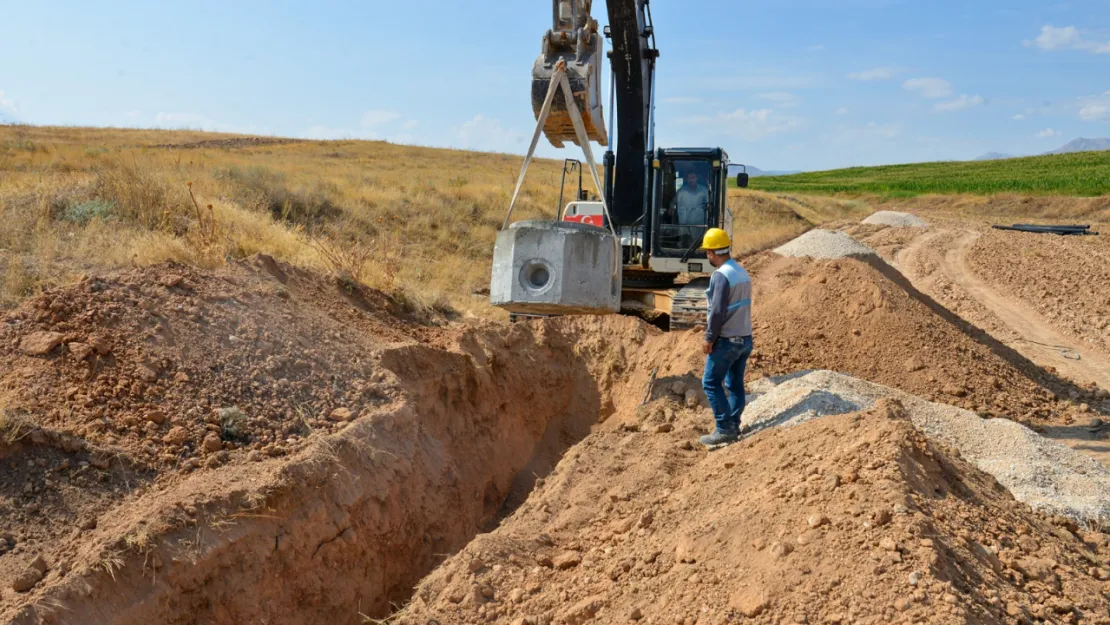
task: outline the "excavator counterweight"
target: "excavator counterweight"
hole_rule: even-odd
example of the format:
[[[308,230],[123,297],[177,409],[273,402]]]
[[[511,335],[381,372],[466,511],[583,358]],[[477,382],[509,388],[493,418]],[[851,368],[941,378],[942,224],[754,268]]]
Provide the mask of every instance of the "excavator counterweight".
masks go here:
[[[567,76],[589,140],[604,146],[608,145],[608,136],[603,117],[600,78],[603,55],[603,37],[598,31],[598,23],[590,15],[592,0],[556,0],[553,4],[553,27],[544,35],[541,55],[536,60],[533,67],[531,97],[534,114],[538,119],[550,85],[555,66],[561,59],[565,63]],[[556,99],[544,124],[544,134],[554,147],[563,147],[565,142],[579,144],[565,101]]]

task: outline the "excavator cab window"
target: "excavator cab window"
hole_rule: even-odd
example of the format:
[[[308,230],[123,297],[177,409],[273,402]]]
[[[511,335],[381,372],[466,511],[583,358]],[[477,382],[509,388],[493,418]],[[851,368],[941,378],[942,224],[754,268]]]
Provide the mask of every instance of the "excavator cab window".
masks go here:
[[[700,241],[711,222],[710,215],[717,182],[712,174],[712,168],[709,162],[704,160],[666,160],[661,163],[662,189],[657,243],[664,253],[685,253],[695,241]]]

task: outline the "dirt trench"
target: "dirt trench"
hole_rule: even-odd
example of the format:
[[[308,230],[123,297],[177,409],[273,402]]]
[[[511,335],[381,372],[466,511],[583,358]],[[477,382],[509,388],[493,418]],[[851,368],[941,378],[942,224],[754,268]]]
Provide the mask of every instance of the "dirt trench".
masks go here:
[[[370,357],[403,391],[401,398],[320,441],[292,459],[222,467],[137,499],[124,514],[102,522],[85,542],[73,571],[60,578],[49,577],[22,606],[5,602],[0,621],[14,623],[110,623],[117,625],[156,623],[361,623],[363,616],[382,617],[404,604],[418,580],[481,532],[492,528],[505,506],[523,502],[536,479],[552,469],[566,449],[587,435],[592,425],[638,400],[649,374],[635,363],[658,352],[650,346],[672,344],[676,341],[630,318],[557,321],[464,331],[449,350],[417,343],[390,347]]]

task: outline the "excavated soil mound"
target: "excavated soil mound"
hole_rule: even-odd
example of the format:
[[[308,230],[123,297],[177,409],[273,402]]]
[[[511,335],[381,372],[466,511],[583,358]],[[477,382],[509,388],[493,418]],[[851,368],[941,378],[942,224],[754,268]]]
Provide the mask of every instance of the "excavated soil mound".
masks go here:
[[[338,623],[387,614],[433,566],[526,497],[531,485],[600,419],[637,402],[648,377],[636,359],[668,357],[660,332],[628,317],[561,319],[539,324],[438,327],[412,317],[402,304],[379,292],[295,270],[262,257],[212,273],[166,265],[95,278],[39,296],[5,317],[0,333],[0,387],[4,394],[0,463],[0,623]],[[624,380],[636,381],[636,392],[625,393]]]
[[[1016,501],[990,476],[918,433],[899,402],[882,399],[871,410],[810,421],[793,428],[773,428],[712,454],[693,450],[688,441],[704,417],[661,401],[640,412],[639,431],[606,426],[572,450],[523,507],[492,533],[482,535],[424,580],[395,622],[411,625],[494,622],[522,624],[645,623],[1002,623],[1057,622],[1110,623],[1110,599],[1105,592],[1110,548],[1105,534],[1083,532],[1065,520],[1048,521]]]
[[[929,402],[899,391],[833,372],[818,371],[799,376],[761,380],[751,387],[754,399],[744,412],[743,423],[755,431],[774,426],[790,427],[818,417],[841,414],[872,408],[881,398],[896,398],[905,406],[914,425],[929,437],[954,449],[981,470],[993,476],[1018,500],[1048,514],[1060,514],[1089,526],[1110,525],[1110,470],[1094,459],[1040,435],[1009,419],[983,419],[971,412],[947,405]]]
[[[774,252],[782,256],[820,258],[824,259],[876,255],[874,250],[860,243],[848,235],[839,231],[819,229],[809,231],[802,235],[779,247],[775,248]]]
[[[1028,422],[1050,415],[1055,389],[1040,370],[1010,349],[966,323],[911,286],[900,274],[877,258],[824,260],[780,258],[763,254],[745,263],[753,275],[753,314],[755,349],[750,361],[751,376],[782,375],[802,369],[827,369],[846,373],[930,399],[960,406],[986,415],[1011,417]]]
[[[985,229],[968,254],[969,267],[979,276],[1011,295],[1021,299],[1057,327],[1105,352],[1110,352],[1110,231],[1100,236],[1072,237]]]
[[[1088,567],[1078,565],[1075,538],[1055,537],[978,472],[961,482],[962,460],[944,460],[899,419],[832,417],[783,432],[762,433],[745,444],[706,458],[691,441],[711,425],[695,378],[703,362],[700,331],[665,334],[627,317],[563,318],[530,323],[453,325],[412,311],[394,298],[257,257],[212,273],[165,265],[100,277],[45,293],[5,316],[0,331],[0,464],[0,623],[354,623],[364,614],[382,618],[408,599],[417,581],[479,533],[508,517],[505,527],[480,539],[423,585],[413,610],[433,609],[465,622],[547,615],[578,624],[592,617],[693,620],[726,608],[752,614],[848,618],[889,600],[912,616],[942,609],[966,620],[998,608],[1033,615],[1106,612],[1083,575],[1102,576],[1103,562],[1088,548]],[[923,296],[878,260],[785,258],[767,253],[747,261],[755,280],[756,351],[751,360],[752,378],[810,368],[834,369],[983,412],[1036,418],[1051,408],[1051,387],[1036,371]],[[1003,590],[994,603],[979,604],[967,591],[976,575]],[[903,562],[921,569],[913,590],[873,582],[906,571]],[[793,524],[813,511],[829,517],[791,547]],[[1005,532],[1018,530],[1049,546],[1010,553]],[[757,533],[738,547],[728,539],[741,531]],[[954,527],[981,521],[967,540]],[[597,598],[616,579],[622,594]],[[994,543],[1005,566],[984,555]],[[523,535],[510,534],[518,519],[528,520]]]
[[[893,211],[878,211],[861,221],[861,223],[871,225],[923,228],[928,226],[928,223],[915,215],[908,213]]]

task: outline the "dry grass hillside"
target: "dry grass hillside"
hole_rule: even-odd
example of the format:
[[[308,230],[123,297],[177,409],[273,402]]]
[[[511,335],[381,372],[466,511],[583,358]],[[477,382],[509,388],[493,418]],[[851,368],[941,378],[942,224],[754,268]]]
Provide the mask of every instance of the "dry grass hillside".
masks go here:
[[[173,260],[207,268],[260,252],[303,266],[330,270],[393,293],[416,306],[454,309],[478,315],[492,314],[484,296],[473,294],[487,285],[493,239],[505,213],[521,157],[414,147],[364,141],[302,141],[177,131],[0,126],[0,303],[7,307],[51,284],[64,283],[90,271]],[[810,202],[734,190],[732,196],[739,250],[753,250],[784,240],[818,223],[866,210],[863,202],[823,200]],[[534,218],[555,213],[561,169],[557,161],[539,160],[532,168],[515,218]]]

